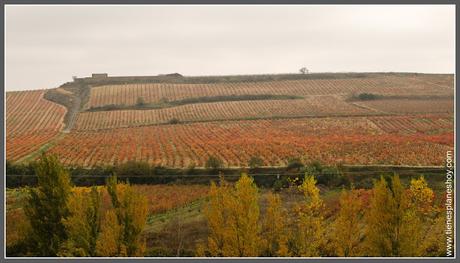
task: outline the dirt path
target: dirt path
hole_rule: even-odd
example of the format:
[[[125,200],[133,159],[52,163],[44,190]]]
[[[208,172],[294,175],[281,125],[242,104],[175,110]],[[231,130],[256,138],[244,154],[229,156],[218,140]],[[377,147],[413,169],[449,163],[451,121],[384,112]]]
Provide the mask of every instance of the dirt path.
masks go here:
[[[72,129],[74,125],[81,106],[81,99],[79,96],[75,96],[74,98],[74,102],[69,110],[69,107],[68,110],[68,119],[66,124],[65,122],[65,127],[62,132],[65,133],[69,133],[71,129]]]
[[[67,134],[73,128],[78,114],[81,110],[85,102],[89,96],[89,86],[83,84],[75,83],[67,83],[56,89],[52,89],[46,92],[44,98],[58,104],[65,106],[67,110],[67,112],[64,118],[64,122],[65,126],[62,132]],[[65,92],[61,91],[65,89]]]

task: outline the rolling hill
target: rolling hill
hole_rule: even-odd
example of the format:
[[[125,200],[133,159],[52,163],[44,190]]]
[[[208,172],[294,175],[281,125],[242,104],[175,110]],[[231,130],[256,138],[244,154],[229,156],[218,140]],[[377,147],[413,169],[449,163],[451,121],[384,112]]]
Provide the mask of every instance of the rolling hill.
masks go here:
[[[316,160],[329,164],[442,165],[444,152],[453,148],[453,110],[454,92],[453,75],[400,73],[325,73],[311,74],[186,77],[180,75],[141,77],[78,78],[55,89],[34,91],[6,92],[7,160],[15,162],[27,162],[37,158],[39,152],[56,153],[66,165],[87,167],[122,163],[130,160],[145,161],[153,165],[175,167],[203,166],[209,156],[219,157],[227,167],[245,167],[250,157],[261,157],[265,166],[284,166],[289,158],[299,158],[306,162]]]

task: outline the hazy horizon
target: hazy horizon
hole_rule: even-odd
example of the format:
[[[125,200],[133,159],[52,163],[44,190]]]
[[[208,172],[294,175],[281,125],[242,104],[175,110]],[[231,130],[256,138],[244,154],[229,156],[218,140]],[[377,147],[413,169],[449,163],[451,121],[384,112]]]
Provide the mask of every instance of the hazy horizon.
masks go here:
[[[312,73],[323,72],[407,72],[455,74],[455,5],[417,5],[379,6],[375,5],[323,6],[316,5],[294,6],[209,6],[154,6],[58,6],[54,5],[32,6],[5,5],[5,91],[53,88],[72,80],[72,76],[85,77],[95,73],[107,73],[111,76],[140,76],[177,73],[187,76],[242,75],[298,73],[299,68],[306,66]]]

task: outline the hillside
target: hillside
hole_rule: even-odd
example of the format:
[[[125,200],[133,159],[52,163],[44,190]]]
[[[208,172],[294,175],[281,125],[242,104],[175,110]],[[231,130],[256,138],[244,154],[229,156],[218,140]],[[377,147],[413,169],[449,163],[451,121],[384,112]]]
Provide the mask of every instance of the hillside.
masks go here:
[[[223,160],[225,167],[246,166],[250,157],[259,156],[266,166],[285,165],[289,158],[299,158],[305,161],[319,160],[325,163],[368,164],[441,165],[443,153],[453,147],[453,75],[396,73],[365,73],[310,74],[198,77],[185,77],[179,76],[79,78],[56,89],[7,93],[7,159],[11,161],[30,161],[37,157],[38,149],[57,154],[68,165],[90,166],[121,163],[130,160],[145,161],[151,164],[172,167],[203,166],[209,156],[216,156]]]
[[[45,90],[39,90],[35,91],[15,92],[7,92],[6,97],[6,160],[17,160],[38,150],[41,146],[54,139],[64,127],[64,116],[67,110],[62,106],[44,99]]]

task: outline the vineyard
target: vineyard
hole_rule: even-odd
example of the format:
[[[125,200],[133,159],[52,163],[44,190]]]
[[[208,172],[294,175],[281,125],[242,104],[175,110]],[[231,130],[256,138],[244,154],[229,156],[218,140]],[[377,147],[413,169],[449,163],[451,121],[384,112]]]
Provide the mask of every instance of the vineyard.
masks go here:
[[[355,106],[333,96],[312,96],[301,100],[273,100],[251,101],[236,101],[192,104],[163,109],[143,110],[122,110],[90,112],[83,112],[78,115],[74,129],[79,131],[92,130],[163,124],[167,124],[174,120],[177,122],[191,122],[225,120],[239,120],[250,119],[286,117],[327,116],[345,116],[375,114],[375,112]]]
[[[146,185],[133,185],[135,191],[144,195],[147,197],[148,208],[149,214],[163,213],[169,210],[181,207],[206,196],[208,191],[208,187],[203,185]],[[110,207],[110,195],[104,190],[102,198],[104,208]],[[91,191],[91,187],[76,187],[75,191],[87,193]],[[15,201],[11,199],[11,203]],[[101,189],[105,188],[99,187]]]
[[[285,166],[290,158],[300,158],[305,162],[316,160],[326,164],[339,164],[442,165],[445,151],[453,148],[453,75],[368,74],[363,77],[261,81],[222,82],[201,84],[187,83],[142,83],[95,86],[68,85],[58,88],[44,96],[46,90],[6,93],[7,159],[11,161],[22,161],[36,158],[40,151],[57,154],[66,165],[92,167],[97,165],[118,164],[131,160],[144,161],[157,166],[184,168],[191,166],[203,167],[211,155],[221,159],[226,167],[246,167],[250,158],[257,156],[261,158],[264,166]],[[58,104],[61,97],[68,99],[61,105],[71,105],[74,118],[65,119],[66,108]],[[61,133],[65,121],[66,131]]]
[[[259,156],[266,166],[274,166],[285,165],[289,158],[299,157],[306,162],[317,160],[326,164],[383,164],[406,165],[443,165],[445,151],[452,149],[451,143],[443,144],[444,140],[449,142],[452,131],[452,125],[449,132],[437,135],[428,133],[407,134],[386,132],[382,122],[359,117],[354,118],[336,118],[269,120],[202,123],[183,125],[170,125],[114,129],[95,132],[72,132],[48,152],[58,154],[63,162],[68,165],[90,166],[122,163],[130,160],[145,161],[153,165],[173,167],[203,166],[209,156],[215,156],[223,160],[225,167],[246,166],[251,156]],[[444,129],[447,125],[442,121],[429,123],[432,127],[426,130]],[[398,122],[402,130],[406,129],[406,122]]]
[[[140,97],[147,103],[157,103],[163,100],[174,101],[194,97],[267,94],[308,96],[309,95],[329,95],[338,94],[345,95],[364,92],[389,95],[453,95],[453,81],[450,75],[418,76],[414,77],[392,76],[385,75],[365,78],[345,79],[328,79],[275,81],[269,82],[249,82],[204,84],[175,84],[163,83],[141,84],[111,85],[92,87],[89,101],[85,107],[86,109],[108,105],[134,105]]]
[[[31,153],[39,149],[41,145],[50,140],[58,134],[63,127],[63,119],[66,112],[65,108],[57,104],[51,102],[43,98],[44,90],[37,91],[15,92],[8,92],[6,96],[6,158],[9,160],[16,160]]]
[[[387,99],[383,100],[379,100],[360,102],[355,103],[355,104],[363,106],[367,108],[371,108],[382,112],[399,114],[404,113],[414,114],[415,113],[453,113],[454,109],[454,103],[453,99],[437,99],[425,100],[403,99]]]
[[[402,116],[380,117],[373,117],[369,118],[372,122],[378,126],[379,128],[388,133],[395,133],[412,134],[416,133],[431,134],[436,134],[448,132],[453,130],[453,115],[422,115],[420,116]]]

